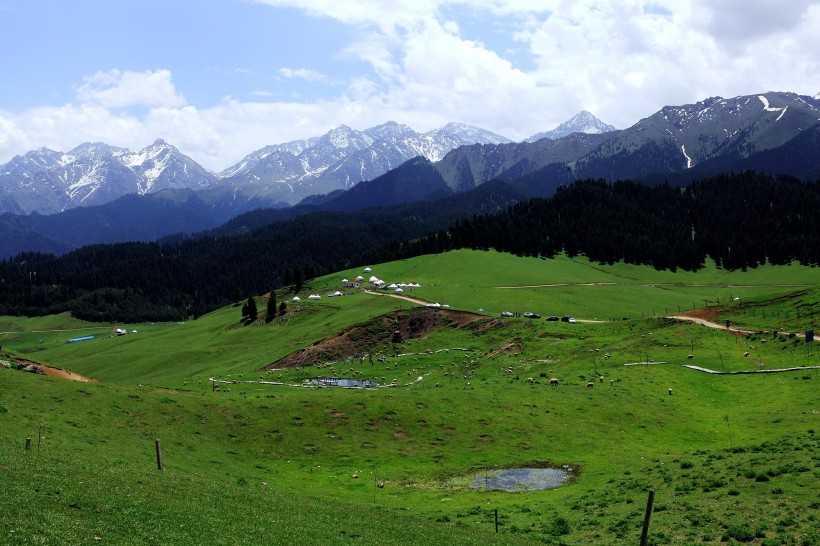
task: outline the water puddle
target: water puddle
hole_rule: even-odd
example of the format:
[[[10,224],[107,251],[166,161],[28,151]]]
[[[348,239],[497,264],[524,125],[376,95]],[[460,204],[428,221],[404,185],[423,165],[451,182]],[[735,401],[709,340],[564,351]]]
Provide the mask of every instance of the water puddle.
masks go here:
[[[379,385],[377,382],[365,379],[355,379],[332,377],[321,377],[313,379],[305,380],[305,383],[323,386],[355,388],[362,388],[375,387]]]
[[[576,476],[572,469],[566,464],[564,467],[536,468],[517,468],[486,470],[475,474],[472,479],[471,488],[478,490],[500,490],[512,492],[543,490],[555,488],[565,484]]]

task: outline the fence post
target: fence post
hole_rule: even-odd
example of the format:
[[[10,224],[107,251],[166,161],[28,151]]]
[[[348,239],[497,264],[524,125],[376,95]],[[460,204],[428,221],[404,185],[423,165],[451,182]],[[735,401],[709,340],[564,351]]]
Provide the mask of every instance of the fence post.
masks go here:
[[[160,439],[155,439],[156,454],[157,466],[160,471],[164,470],[161,448]]]
[[[650,519],[651,515],[654,496],[654,490],[650,488],[646,508],[641,538],[640,542],[640,546],[647,546],[647,542]]]
[[[31,437],[26,438],[25,449],[26,451],[30,450],[31,446]]]

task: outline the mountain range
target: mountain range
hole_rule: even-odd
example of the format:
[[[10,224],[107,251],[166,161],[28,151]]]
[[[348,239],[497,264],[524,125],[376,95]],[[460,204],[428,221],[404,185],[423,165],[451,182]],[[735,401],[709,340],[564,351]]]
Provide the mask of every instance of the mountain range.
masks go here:
[[[0,169],[0,239],[0,257],[26,250],[60,252],[90,243],[156,239],[170,233],[208,230],[242,213],[259,208],[289,208],[253,218],[290,218],[315,210],[346,211],[432,199],[463,193],[492,180],[509,183],[521,197],[550,195],[560,186],[582,178],[633,179],[652,184],[664,181],[681,185],[717,173],[752,169],[771,174],[786,174],[805,179],[820,179],[820,98],[775,92],[724,99],[716,96],[690,105],[668,106],[624,130],[615,130],[585,111],[555,129],[518,143],[477,128],[454,123],[422,135],[394,121],[361,132],[342,125],[321,137],[264,147],[219,174],[210,173],[163,140],[135,153],[103,144],[84,144],[66,154],[43,149],[16,157]]]
[[[65,154],[42,148],[14,158],[0,169],[0,212],[52,214],[80,206],[102,205],[128,194],[145,195],[177,189],[201,191],[200,199],[217,208],[226,207],[236,212],[244,203],[246,210],[258,206],[290,206],[313,194],[324,194],[339,189],[348,189],[360,181],[374,178],[416,156],[423,156],[433,161],[439,160],[449,151],[465,144],[510,142],[505,138],[475,127],[453,123],[423,134],[395,122],[390,122],[360,132],[343,125],[320,137],[265,147],[250,154],[237,164],[220,173],[212,174],[168,143],[158,140],[150,146],[135,152],[99,143],[85,143]]]

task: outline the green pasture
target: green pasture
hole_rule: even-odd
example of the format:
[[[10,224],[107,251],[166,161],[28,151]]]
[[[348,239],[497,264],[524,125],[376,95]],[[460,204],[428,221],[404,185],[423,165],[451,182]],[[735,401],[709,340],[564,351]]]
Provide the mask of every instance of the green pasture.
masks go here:
[[[598,264],[585,259],[560,256],[555,259],[521,258],[492,251],[457,250],[450,252],[371,266],[372,272],[366,274],[360,269],[352,269],[320,279],[329,288],[342,279],[364,276],[365,281],[373,275],[388,282],[417,282],[424,285],[405,294],[456,308],[496,315],[505,310],[522,313],[526,311],[537,312],[544,316],[569,314],[579,319],[602,320],[649,317],[726,304],[762,295],[769,298],[820,285],[820,273],[815,269],[799,266],[763,266],[746,271],[728,271],[716,268],[712,262],[698,272],[672,272],[620,263],[612,265]]]
[[[3,359],[28,358],[95,377],[100,384],[75,383],[0,368],[0,458],[7,486],[0,493],[0,543],[199,544],[203,543],[408,544],[638,544],[648,489],[656,490],[650,544],[746,543],[820,545],[820,438],[820,355],[795,334],[815,325],[816,270],[794,266],[727,272],[712,268],[695,274],[662,272],[620,264],[606,266],[575,259],[537,260],[484,252],[460,251],[374,266],[372,273],[350,270],[312,281],[285,320],[241,322],[239,306],[229,307],[183,324],[129,324],[127,336],[112,335],[117,325],[84,324],[69,317],[0,318]],[[488,315],[464,327],[436,329],[402,343],[381,342],[369,348],[375,359],[346,358],[316,366],[258,372],[282,356],[390,312],[425,312],[407,301],[355,292],[327,299],[341,279],[360,275],[424,285],[406,295]],[[544,465],[573,468],[573,479],[557,490],[510,492],[471,489],[470,484],[488,470]],[[658,316],[687,300],[706,301],[718,318],[757,331],[749,337]],[[304,380],[327,375],[373,380],[396,387],[360,389],[304,387]],[[497,317],[506,309],[601,321],[569,323]],[[783,331],[760,320],[798,308]],[[778,373],[708,374],[687,364],[727,373],[802,368]],[[162,440],[165,470],[157,471],[153,443]],[[74,334],[100,333],[94,340],[68,345]],[[313,292],[323,295],[319,302],[305,300]]]

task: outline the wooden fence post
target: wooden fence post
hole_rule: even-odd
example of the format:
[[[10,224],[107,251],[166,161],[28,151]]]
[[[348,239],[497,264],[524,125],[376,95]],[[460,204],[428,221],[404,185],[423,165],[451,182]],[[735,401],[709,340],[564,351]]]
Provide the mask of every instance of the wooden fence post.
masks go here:
[[[640,546],[647,546],[647,542],[650,519],[651,515],[654,496],[654,490],[650,488],[646,508],[641,538],[640,542]]]
[[[156,450],[156,454],[157,466],[160,471],[164,470],[161,448],[160,439],[156,439],[155,444]]]

